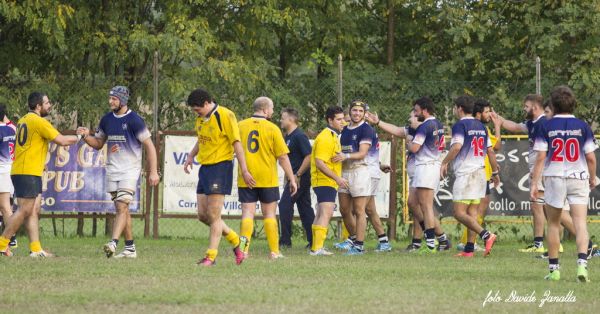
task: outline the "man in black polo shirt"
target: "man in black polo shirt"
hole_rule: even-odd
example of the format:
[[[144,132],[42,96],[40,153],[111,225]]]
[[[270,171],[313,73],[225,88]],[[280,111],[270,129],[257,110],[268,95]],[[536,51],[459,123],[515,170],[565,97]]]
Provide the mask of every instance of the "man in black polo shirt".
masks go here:
[[[291,247],[292,224],[294,209],[294,204],[296,204],[308,242],[308,248],[312,243],[312,226],[315,216],[314,211],[311,205],[310,189],[311,183],[310,170],[311,146],[307,136],[298,126],[298,111],[292,108],[287,108],[282,111],[280,123],[285,133],[285,141],[289,149],[290,153],[288,154],[297,183],[298,189],[296,194],[292,197],[287,183],[284,189],[279,203],[280,235],[280,247]]]

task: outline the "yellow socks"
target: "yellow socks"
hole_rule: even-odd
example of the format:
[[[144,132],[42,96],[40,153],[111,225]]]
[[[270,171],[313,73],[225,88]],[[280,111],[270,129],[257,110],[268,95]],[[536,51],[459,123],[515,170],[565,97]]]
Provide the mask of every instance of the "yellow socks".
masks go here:
[[[311,250],[314,252],[319,250],[323,248],[326,237],[327,236],[328,228],[323,226],[315,225],[313,223],[312,227],[313,239]]]
[[[34,241],[29,244],[31,253],[32,252],[35,253],[42,251],[41,243],[38,241]]]
[[[9,246],[10,239],[6,238],[2,236],[0,236],[0,251],[4,252],[5,251],[8,249],[8,244]]]
[[[225,237],[228,242],[234,247],[235,247],[239,246],[240,242],[239,239],[239,235],[232,229],[230,229],[230,231]]]
[[[217,256],[218,252],[218,250],[214,249],[207,249],[206,253],[206,257],[212,261],[214,262]]]
[[[243,218],[241,221],[240,231],[240,235],[246,237],[248,241],[248,245],[246,247],[246,253],[247,253],[252,235],[253,234],[254,224],[254,220],[251,218]]]
[[[279,253],[279,240],[278,227],[277,222],[275,218],[266,218],[262,221],[264,222],[264,227],[269,248],[271,252],[275,253]]]
[[[344,240],[348,239],[350,235],[349,232],[346,227],[344,223],[342,223],[342,239]]]

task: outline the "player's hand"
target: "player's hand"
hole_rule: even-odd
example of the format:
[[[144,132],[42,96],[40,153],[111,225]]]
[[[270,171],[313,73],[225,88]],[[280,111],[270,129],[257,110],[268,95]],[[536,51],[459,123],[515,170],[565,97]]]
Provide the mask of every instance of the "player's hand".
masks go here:
[[[245,171],[242,173],[243,179],[244,181],[249,188],[253,188],[256,186],[256,182],[252,175],[251,175],[249,171]]]
[[[183,166],[184,168],[184,172],[187,174],[191,173],[190,172],[193,167],[193,156],[192,158],[188,157],[185,162]]]
[[[343,153],[337,153],[333,158],[332,156],[331,161],[335,163],[344,161],[346,158],[345,154]]]
[[[490,117],[494,126],[501,126],[502,122],[502,118],[492,109],[490,113]]]
[[[365,114],[365,118],[369,123],[373,124],[377,124],[381,121],[380,120],[377,113],[368,112],[366,113]]]
[[[337,185],[345,189],[349,189],[349,184],[347,180],[341,177],[338,177],[336,180]]]
[[[537,201],[538,197],[538,190],[537,183],[531,183],[530,188],[530,201],[535,202]]]
[[[409,126],[413,129],[417,129],[418,127],[422,122],[419,122],[417,117],[415,116],[411,116],[408,121],[409,122]]]
[[[391,169],[390,165],[380,165],[380,170],[385,173],[387,173],[391,172]]]
[[[591,177],[590,175],[589,181],[589,185],[590,189],[594,189],[595,188],[597,184],[596,183],[596,177],[597,176],[593,175]]]
[[[149,183],[151,186],[155,186],[159,183],[160,179],[159,175],[157,171],[151,171],[149,177]]]
[[[494,184],[494,188],[498,188],[500,184],[500,177],[497,173],[497,175],[493,175],[492,178],[491,178]]]
[[[440,176],[441,178],[445,178],[447,174],[447,170],[448,164],[446,163],[442,163],[441,167],[440,168]]]
[[[301,182],[301,177],[297,175],[295,175],[294,178],[296,182],[297,187],[300,188]]]
[[[296,179],[289,181],[290,196],[294,196],[297,193],[298,189],[298,185],[296,181]]]
[[[85,127],[78,127],[76,131],[76,133],[77,135],[88,136],[90,133],[89,129]]]

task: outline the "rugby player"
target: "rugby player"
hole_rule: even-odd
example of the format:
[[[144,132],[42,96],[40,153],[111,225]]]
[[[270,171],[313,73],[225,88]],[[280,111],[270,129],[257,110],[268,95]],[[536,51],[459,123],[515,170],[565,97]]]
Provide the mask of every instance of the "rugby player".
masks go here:
[[[2,221],[5,222],[9,220],[13,213],[11,203],[14,191],[10,176],[11,168],[15,155],[15,149],[16,127],[8,118],[5,105],[0,103],[0,212],[2,215]],[[10,239],[9,246],[12,250],[18,246],[16,236],[12,235]]]

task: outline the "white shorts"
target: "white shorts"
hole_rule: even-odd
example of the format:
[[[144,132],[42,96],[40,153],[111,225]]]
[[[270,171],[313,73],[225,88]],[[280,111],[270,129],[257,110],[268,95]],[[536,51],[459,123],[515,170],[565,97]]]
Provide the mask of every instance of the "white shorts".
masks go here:
[[[453,184],[452,195],[453,193],[453,201],[470,200],[478,200],[485,197],[487,183],[485,171],[482,167],[482,169],[474,171],[470,173],[465,174],[457,175]]]
[[[14,188],[12,182],[11,177],[9,172],[5,173],[0,173],[0,193],[7,193],[14,194]]]
[[[342,177],[348,181],[349,185],[349,189],[345,189],[341,187],[338,189],[338,193],[350,194],[350,196],[355,197],[371,196],[371,183],[369,170],[366,166],[364,167],[359,167],[351,169],[345,170],[342,173]]]
[[[411,187],[418,188],[425,188],[434,190],[438,190],[440,181],[440,167],[441,167],[439,163],[432,163],[430,164],[424,164],[415,166],[415,171],[413,179],[411,182]]]
[[[380,180],[380,178],[377,178],[371,177],[371,196],[375,196],[377,195],[378,187]]]
[[[120,191],[118,190],[128,190],[134,192],[137,190],[137,180],[127,180],[115,181],[107,180],[106,183],[106,188],[108,193]]]
[[[587,205],[589,201],[589,197],[590,189],[588,180],[584,180],[558,177],[544,177],[543,181],[546,188],[545,197],[545,203],[555,208],[564,208],[565,202],[566,200],[569,205]]]

